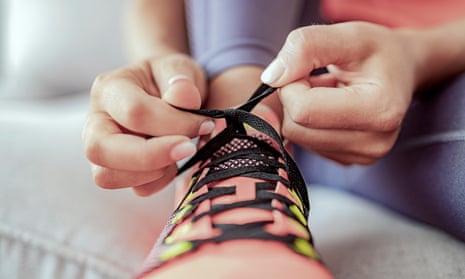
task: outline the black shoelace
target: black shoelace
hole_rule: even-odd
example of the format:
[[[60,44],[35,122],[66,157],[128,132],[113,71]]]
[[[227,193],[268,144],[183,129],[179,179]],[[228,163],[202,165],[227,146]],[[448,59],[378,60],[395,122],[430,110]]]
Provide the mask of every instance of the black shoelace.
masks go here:
[[[230,141],[235,136],[242,135],[246,135],[244,124],[246,124],[268,136],[278,144],[280,151],[285,162],[285,168],[288,174],[291,179],[289,187],[296,191],[299,197],[303,201],[304,209],[304,213],[307,217],[309,213],[309,204],[307,188],[303,178],[297,165],[288,152],[283,144],[282,139],[272,126],[259,117],[250,112],[261,100],[273,93],[276,89],[265,84],[261,84],[252,95],[247,102],[235,109],[217,110],[199,109],[201,110],[184,110],[192,113],[214,118],[222,118],[226,120],[227,126],[223,131],[213,138],[204,146],[188,161],[178,170],[178,175],[191,167],[197,163],[205,161],[211,158],[214,152]],[[215,177],[219,180],[222,178]]]
[[[150,270],[185,253],[193,251],[205,243],[220,243],[226,241],[241,239],[252,239],[281,242],[296,252],[313,260],[320,260],[313,248],[313,240],[307,226],[307,221],[309,213],[309,200],[305,182],[295,162],[287,151],[280,136],[270,124],[250,112],[262,99],[273,93],[276,89],[262,83],[246,103],[235,109],[217,110],[184,110],[192,113],[214,118],[222,118],[226,120],[226,128],[208,142],[189,160],[178,170],[178,175],[199,163],[199,169],[193,173],[188,192],[172,215],[155,246],[155,254],[149,257],[152,261]],[[212,223],[213,228],[221,230],[221,234],[209,238],[178,241],[172,235],[176,226],[188,218],[192,224],[207,216],[212,216],[235,209],[245,207],[272,211],[276,210],[296,221],[306,233],[305,237],[292,234],[279,235],[273,234],[265,230],[265,226],[273,223],[273,220],[265,220],[240,224],[224,224]],[[249,177],[259,180],[255,185],[255,199],[223,204],[212,204],[210,209],[194,216],[197,206],[204,201],[227,195],[234,195],[236,191],[236,185],[208,187],[208,191],[202,194],[196,192],[207,184],[238,176]],[[278,182],[286,186],[297,203],[282,195],[274,192]],[[248,135],[246,129],[246,124],[264,135],[262,138]],[[272,200],[277,200],[283,205],[279,208],[272,206]],[[279,175],[278,169],[283,169],[287,174],[287,179]],[[271,140],[277,144],[277,149],[270,144]]]

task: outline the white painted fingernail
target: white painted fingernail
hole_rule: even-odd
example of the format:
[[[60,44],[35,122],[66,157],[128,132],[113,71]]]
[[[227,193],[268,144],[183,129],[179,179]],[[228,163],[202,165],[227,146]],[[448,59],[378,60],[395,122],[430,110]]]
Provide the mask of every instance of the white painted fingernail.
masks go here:
[[[171,85],[172,85],[178,81],[183,80],[191,81],[191,78],[188,76],[183,74],[179,74],[177,75],[176,75],[172,77],[168,80],[168,84]]]
[[[176,161],[178,161],[194,155],[197,150],[196,145],[190,141],[186,141],[179,144],[174,147],[171,151],[171,158]]]
[[[210,120],[205,120],[200,126],[199,130],[198,135],[206,135],[210,134],[214,131],[215,127],[215,125],[214,121]]]
[[[339,69],[337,68],[338,67],[332,64],[330,64],[326,66],[327,69],[329,73],[334,73],[338,72]]]
[[[270,84],[277,80],[283,74],[284,70],[284,66],[281,60],[280,59],[276,59],[271,62],[271,63],[264,71],[261,76],[261,81],[266,84]]]

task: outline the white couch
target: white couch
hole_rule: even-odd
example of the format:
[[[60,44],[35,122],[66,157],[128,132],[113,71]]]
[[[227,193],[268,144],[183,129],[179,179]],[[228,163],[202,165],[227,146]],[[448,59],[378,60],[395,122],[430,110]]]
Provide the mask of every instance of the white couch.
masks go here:
[[[1,3],[2,19],[1,45],[0,140],[0,278],[128,278],[138,268],[157,236],[171,210],[173,197],[171,188],[149,198],[136,197],[130,190],[109,191],[100,189],[94,185],[82,147],[80,135],[88,103],[88,92],[93,79],[97,74],[125,64],[121,29],[121,17],[127,0],[75,1],[46,0],[41,1],[12,0]],[[405,218],[376,205],[347,193],[319,186],[311,186],[312,213],[310,222],[317,246],[326,263],[338,278],[465,278],[465,245],[435,229]]]

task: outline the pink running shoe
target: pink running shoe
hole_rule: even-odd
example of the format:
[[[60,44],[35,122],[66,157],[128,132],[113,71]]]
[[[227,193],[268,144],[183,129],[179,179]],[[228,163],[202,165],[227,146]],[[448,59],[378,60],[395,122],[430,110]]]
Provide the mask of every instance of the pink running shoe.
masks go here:
[[[270,124],[249,112],[260,100],[273,92],[275,89],[262,84],[247,103],[237,109],[223,110],[201,110],[192,112],[216,118],[226,118],[226,128],[202,147],[178,172],[181,173],[189,169],[191,174],[189,179],[184,179],[185,187],[185,195],[176,208],[146,261],[139,278],[197,278],[201,279],[236,278],[332,278],[314,248],[311,234],[308,228],[309,203],[306,185],[296,164],[288,153],[280,137]],[[178,183],[183,178],[178,177]]]

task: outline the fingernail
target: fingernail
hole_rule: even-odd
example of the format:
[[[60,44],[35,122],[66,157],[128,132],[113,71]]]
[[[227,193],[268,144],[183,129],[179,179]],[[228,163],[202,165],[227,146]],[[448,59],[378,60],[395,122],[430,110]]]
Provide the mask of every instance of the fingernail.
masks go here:
[[[171,151],[171,158],[176,161],[178,161],[186,158],[190,156],[194,155],[197,150],[196,145],[190,141],[186,141],[179,144],[174,147]]]
[[[271,62],[271,63],[264,71],[261,76],[261,81],[266,84],[270,84],[277,80],[282,74],[284,71],[284,66],[281,60],[280,59],[276,59]]]
[[[199,130],[198,135],[206,135],[210,134],[214,131],[215,127],[215,125],[214,121],[210,120],[205,120],[200,126]]]
[[[183,74],[179,74],[177,75],[176,75],[172,77],[168,80],[168,84],[171,85],[172,85],[178,81],[185,80],[189,81],[192,79],[188,76]]]
[[[335,65],[331,64],[330,64],[326,66],[326,70],[327,69],[329,73],[335,73],[339,70],[338,69]]]
[[[169,86],[166,90],[162,90],[162,98],[167,101],[171,101],[171,99],[174,98],[170,95],[172,94],[172,90],[170,90],[171,85],[172,86],[176,83],[182,81],[188,81],[192,80],[186,75],[180,74],[173,76],[168,80],[168,86]]]

